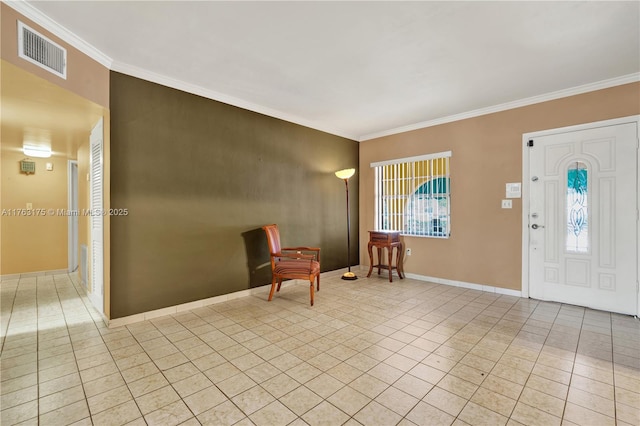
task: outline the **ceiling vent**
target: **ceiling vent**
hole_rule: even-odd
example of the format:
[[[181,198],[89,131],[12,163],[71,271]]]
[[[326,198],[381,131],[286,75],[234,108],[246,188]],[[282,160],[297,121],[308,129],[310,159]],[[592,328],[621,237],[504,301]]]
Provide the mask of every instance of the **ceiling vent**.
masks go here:
[[[66,79],[66,61],[67,51],[61,46],[19,21],[18,22],[18,56],[64,79]]]

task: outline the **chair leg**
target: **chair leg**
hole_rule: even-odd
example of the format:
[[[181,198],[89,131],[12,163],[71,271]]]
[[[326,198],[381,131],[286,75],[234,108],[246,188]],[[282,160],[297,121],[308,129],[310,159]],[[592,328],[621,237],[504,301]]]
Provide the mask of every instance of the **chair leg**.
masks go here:
[[[320,276],[318,273],[317,278],[317,291],[321,290],[320,289]]]
[[[314,281],[313,277],[311,277],[310,284],[310,303],[312,307],[314,303]]]
[[[281,287],[282,282],[282,278],[280,278],[278,279],[277,292],[279,292]]]
[[[268,299],[268,301],[271,301],[274,293],[274,291],[276,287],[276,279],[274,276],[272,280],[271,288]]]

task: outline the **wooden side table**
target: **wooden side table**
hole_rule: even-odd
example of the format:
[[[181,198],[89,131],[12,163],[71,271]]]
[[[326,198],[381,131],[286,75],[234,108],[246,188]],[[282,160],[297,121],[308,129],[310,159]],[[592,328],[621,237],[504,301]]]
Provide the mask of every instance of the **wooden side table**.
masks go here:
[[[382,269],[387,269],[389,272],[389,281],[392,282],[392,272],[394,268],[397,272],[399,277],[403,279],[402,259],[403,245],[400,239],[400,231],[369,231],[370,237],[368,245],[368,251],[370,259],[370,267],[367,277],[371,277],[370,276],[374,267],[378,267],[378,273],[379,275]],[[382,257],[382,249],[385,248],[388,250],[388,265],[383,264]],[[373,252],[373,247],[377,247],[378,263],[374,265]],[[393,249],[395,248],[397,252],[396,257],[396,265],[393,267]]]

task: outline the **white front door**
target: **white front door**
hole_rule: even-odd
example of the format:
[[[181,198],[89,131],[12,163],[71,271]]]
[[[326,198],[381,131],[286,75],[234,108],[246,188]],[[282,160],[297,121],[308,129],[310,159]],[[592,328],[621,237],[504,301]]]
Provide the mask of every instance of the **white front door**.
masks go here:
[[[529,295],[533,298],[560,302],[620,313],[636,315],[638,311],[637,281],[638,261],[638,232],[637,123],[626,123],[531,138],[533,146],[525,148],[529,151],[529,209],[528,213],[529,263]]]

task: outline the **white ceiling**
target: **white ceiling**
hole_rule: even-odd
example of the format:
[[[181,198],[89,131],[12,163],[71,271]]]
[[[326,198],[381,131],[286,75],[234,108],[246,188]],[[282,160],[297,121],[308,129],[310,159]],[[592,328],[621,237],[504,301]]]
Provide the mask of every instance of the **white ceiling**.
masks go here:
[[[101,61],[116,70],[353,139],[362,140],[473,113],[479,113],[585,90],[640,80],[640,2],[363,2],[302,2],[70,1],[32,1],[28,3],[67,31],[65,35],[85,41]]]

